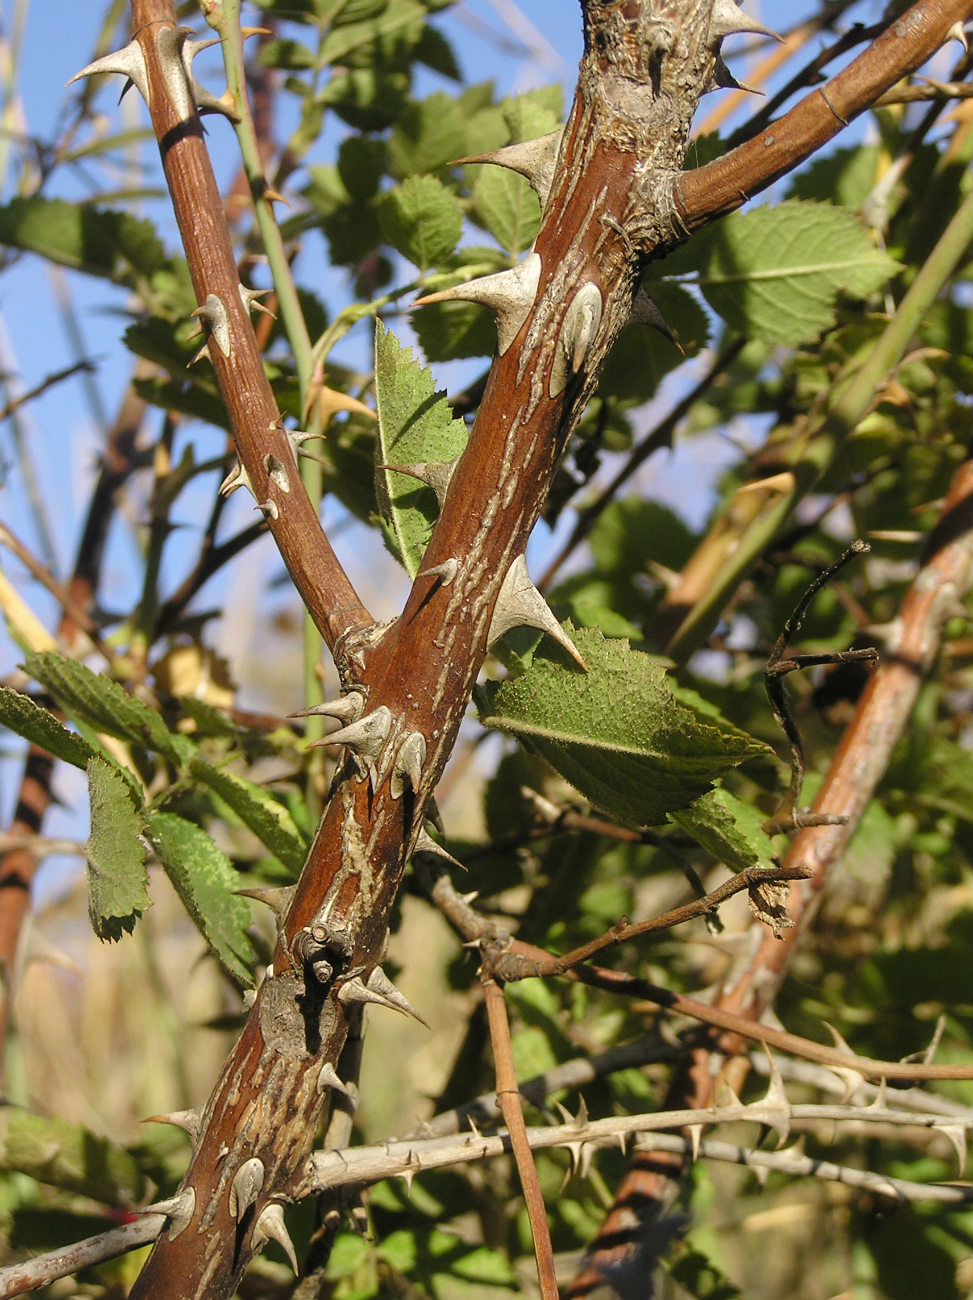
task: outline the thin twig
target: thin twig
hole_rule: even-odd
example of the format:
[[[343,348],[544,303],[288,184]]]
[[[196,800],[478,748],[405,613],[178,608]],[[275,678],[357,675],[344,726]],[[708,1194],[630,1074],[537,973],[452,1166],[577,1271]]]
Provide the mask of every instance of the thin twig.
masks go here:
[[[496,1074],[498,1106],[508,1129],[511,1147],[518,1170],[533,1238],[539,1286],[542,1300],[558,1300],[553,1251],[545,1206],[523,1116],[522,1102],[513,1061],[509,1026],[502,986],[489,977],[483,983]]]
[[[792,759],[789,787],[777,811],[763,826],[770,835],[809,822],[803,821],[797,807],[805,777],[805,763],[802,736],[791,711],[783,678],[791,672],[808,666],[878,659],[878,652],[875,648],[784,658],[784,653],[791,640],[800,629],[813,598],[854,556],[870,552],[870,545],[859,539],[854,542],[829,566],[815,577],[786,621],[767,661],[764,674],[766,692],[776,719],[789,740]]]
[[[924,1065],[881,1061],[845,1052],[763,1024],[618,971],[601,967],[579,966],[565,972],[564,977],[609,991],[644,999],[660,1007],[833,1068],[851,1070],[867,1079],[917,1081],[940,1079],[973,1080],[973,1067],[957,1065]],[[419,860],[416,868],[431,898],[462,937],[469,943],[493,943],[507,948],[490,958],[494,974],[506,982],[534,977],[538,965],[557,959],[545,950],[505,935],[495,924],[475,911],[468,899],[458,893],[446,873],[436,874],[435,870]]]
[[[807,868],[794,869],[785,866],[772,868],[750,867],[732,877],[706,895],[656,916],[640,922],[629,923],[623,919],[604,934],[560,957],[552,957],[539,963],[533,974],[540,976],[560,975],[603,951],[635,938],[669,929],[693,919],[710,915],[726,900],[745,889],[752,889],[757,885],[806,878],[809,873]]]

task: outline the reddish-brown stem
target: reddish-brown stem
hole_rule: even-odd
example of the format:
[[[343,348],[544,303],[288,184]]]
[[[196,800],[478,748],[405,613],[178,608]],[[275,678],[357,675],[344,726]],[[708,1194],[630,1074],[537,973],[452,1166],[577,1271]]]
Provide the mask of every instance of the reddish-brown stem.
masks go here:
[[[776,868],[749,868],[735,875],[705,896],[646,920],[633,923],[619,922],[606,933],[560,957],[546,956],[531,969],[530,974],[538,976],[560,975],[608,949],[633,939],[672,928],[693,919],[713,913],[723,902],[744,889],[750,889],[759,884],[807,878],[811,871],[803,865],[786,865]],[[516,975],[501,956],[496,968],[497,975],[504,980],[523,977],[527,972],[518,966]]]
[[[971,0],[922,0],[893,21],[877,40],[826,84],[813,90],[797,105],[750,140],[703,167],[682,174],[676,185],[676,206],[687,234],[738,208],[818,150],[901,79],[917,69],[946,41],[951,28],[973,16]]]
[[[301,479],[277,403],[267,379],[247,308],[240,295],[240,282],[228,225],[196,111],[182,118],[165,79],[166,59],[160,57],[159,37],[176,27],[175,9],[170,0],[132,0],[133,29],[144,54],[149,86],[149,106],[174,210],[200,307],[215,297],[227,323],[229,341],[227,354],[210,326],[208,350],[228,412],[238,455],[295,585],[329,648],[333,650],[343,636],[370,625],[372,620],[336,558]],[[286,490],[268,468],[278,462],[286,467]]]

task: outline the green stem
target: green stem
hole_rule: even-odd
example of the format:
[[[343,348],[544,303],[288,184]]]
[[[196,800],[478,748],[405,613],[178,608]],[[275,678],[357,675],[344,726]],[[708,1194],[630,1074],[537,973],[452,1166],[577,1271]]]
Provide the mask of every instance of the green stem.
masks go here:
[[[855,373],[839,376],[831,406],[816,420],[809,421],[805,434],[791,445],[786,456],[794,484],[768,509],[754,508],[754,517],[745,524],[732,552],[726,556],[716,580],[708,587],[705,597],[694,606],[668,644],[666,652],[683,663],[703,641],[732,592],[771,543],[804,495],[811,491],[833,459],[838,444],[852,432],[868,412],[883,384],[904,355],[922,320],[957,267],[968,254],[970,233],[973,228],[973,192],[967,195],[916,276],[888,324],[863,363],[855,358]]]

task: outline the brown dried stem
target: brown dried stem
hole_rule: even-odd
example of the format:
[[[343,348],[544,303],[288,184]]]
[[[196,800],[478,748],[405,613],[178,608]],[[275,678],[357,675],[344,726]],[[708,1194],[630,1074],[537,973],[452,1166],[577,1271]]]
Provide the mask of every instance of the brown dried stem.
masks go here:
[[[502,986],[490,976],[482,981],[495,1064],[498,1107],[509,1133],[511,1147],[519,1175],[533,1238],[539,1286],[542,1300],[557,1300],[558,1294],[554,1267],[553,1250],[544,1202],[524,1120],[522,1099],[513,1062],[510,1032]]]

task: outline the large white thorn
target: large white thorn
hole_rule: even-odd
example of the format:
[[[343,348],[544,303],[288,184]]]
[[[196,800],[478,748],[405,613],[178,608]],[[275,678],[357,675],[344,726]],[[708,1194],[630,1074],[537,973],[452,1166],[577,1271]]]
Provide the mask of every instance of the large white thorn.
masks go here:
[[[364,709],[364,698],[361,692],[352,690],[337,700],[323,702],[306,709],[289,714],[288,718],[303,718],[311,716],[323,716],[332,718],[346,726],[359,720],[362,716]]]
[[[251,1157],[241,1165],[232,1179],[228,1199],[229,1212],[239,1223],[248,1210],[255,1202],[263,1185],[265,1174],[263,1162],[258,1157]]]
[[[542,208],[546,205],[552,184],[563,132],[563,127],[534,140],[513,144],[491,152],[455,159],[456,164],[495,164],[514,171],[525,177],[538,195]]]
[[[523,326],[534,304],[540,277],[541,259],[537,253],[530,253],[513,268],[491,275],[477,278],[451,288],[428,295],[414,301],[413,307],[451,301],[469,301],[489,306],[494,312],[497,331],[497,355],[503,356]]]
[[[276,1242],[283,1250],[295,1274],[300,1274],[294,1246],[287,1229],[282,1205],[278,1202],[269,1202],[261,1212],[255,1224],[252,1236],[252,1244],[254,1251],[258,1251],[270,1241]]]
[[[549,635],[568,652],[581,668],[587,671],[587,666],[580,654],[529,577],[525,558],[522,553],[511,564],[498,595],[488,634],[488,644],[492,645],[509,631],[521,626],[533,627]]]
[[[390,794],[393,799],[399,799],[409,787],[414,795],[419,789],[422,767],[426,757],[426,742],[421,732],[410,732],[403,741],[396,755],[390,780]]]
[[[565,388],[570,375],[578,373],[593,342],[600,324],[602,312],[602,293],[594,282],[588,282],[578,290],[567,309],[560,329],[549,382],[549,395],[553,398],[558,396]]]
[[[360,719],[319,740],[312,742],[309,747],[339,745],[346,747],[350,752],[361,776],[370,775],[374,781],[374,766],[381,754],[390,733],[392,724],[392,714],[386,706],[381,706]]]
[[[89,64],[70,79],[67,86],[86,76],[113,73],[121,75],[134,85],[148,104],[148,79],[144,55],[138,41],[134,40],[122,49],[109,54]]]
[[[709,29],[709,48],[716,50],[723,38],[729,35],[747,33],[763,35],[778,41],[784,40],[781,36],[741,12],[735,0],[715,0],[712,12]]]

